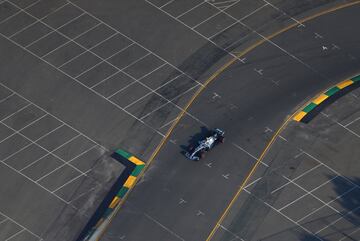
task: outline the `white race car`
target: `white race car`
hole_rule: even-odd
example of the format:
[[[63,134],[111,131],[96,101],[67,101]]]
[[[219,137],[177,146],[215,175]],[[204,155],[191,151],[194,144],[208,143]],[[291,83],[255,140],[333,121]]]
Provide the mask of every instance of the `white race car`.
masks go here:
[[[217,128],[212,131],[212,132],[213,133],[204,139],[205,140],[198,141],[198,145],[195,147],[190,146],[189,151],[185,153],[185,156],[191,160],[199,160],[204,157],[205,152],[209,151],[212,148],[217,144],[219,143],[223,143],[224,141],[224,136],[225,132]]]

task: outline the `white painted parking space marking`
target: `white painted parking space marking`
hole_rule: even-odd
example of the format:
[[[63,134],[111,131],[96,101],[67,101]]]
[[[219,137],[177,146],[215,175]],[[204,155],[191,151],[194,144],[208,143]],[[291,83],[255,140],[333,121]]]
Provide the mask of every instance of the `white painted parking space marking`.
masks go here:
[[[197,85],[195,85],[187,90],[179,94],[173,98],[167,101],[167,102],[151,111],[149,113],[145,114],[141,117],[139,118],[142,120],[144,119],[155,112],[171,102],[171,101],[176,100],[176,99],[181,97],[194,89],[198,87],[199,87],[198,83]]]
[[[178,19],[182,17],[182,16],[190,12],[196,8],[200,6],[206,2],[200,2],[200,3],[191,8],[179,15],[174,18]]]
[[[234,238],[229,241],[239,240],[244,241],[246,241],[240,237],[236,234],[232,232],[228,229],[222,225],[220,223],[219,226],[220,228],[234,236]]]
[[[183,74],[179,74],[179,75],[164,83],[158,87],[152,90],[156,92],[158,90],[168,84],[172,82],[176,79],[180,77],[181,76],[183,76]],[[150,95],[152,93],[148,93],[146,94],[140,98],[131,103],[124,107],[124,109],[127,109],[128,108],[139,101]],[[165,65],[167,64],[165,63],[158,68],[160,68]]]
[[[51,192],[54,193],[64,187],[76,180],[83,176],[88,174],[92,169],[88,169],[90,170],[85,171],[83,175],[81,172],[81,174],[71,179],[65,183],[54,190]]]
[[[150,50],[133,39],[132,39],[126,35],[120,32],[119,31],[108,24],[104,22],[100,19],[96,17],[92,14],[83,9],[69,0],[67,1],[71,3],[71,4],[89,15],[95,19],[119,34],[123,36],[129,40],[135,43],[143,48],[147,51],[151,53],[158,58],[172,67],[178,71],[182,73],[194,81],[203,86],[203,84],[199,82],[195,79],[190,76],[183,71],[178,68],[164,59],[162,57]]]
[[[11,93],[11,94],[0,100],[0,104],[1,103],[5,101],[14,95],[14,93]]]
[[[18,96],[29,102],[36,107],[41,110],[48,115],[56,119],[56,120],[70,128],[76,132],[79,133],[95,144],[99,146],[105,150],[108,151],[108,149],[103,146],[99,143],[92,139],[90,137],[83,133],[78,130],[70,125],[69,125],[60,119],[43,108],[39,106],[33,102],[28,99],[17,92],[11,89],[2,83],[0,81],[0,85],[12,92]]]
[[[143,214],[149,219],[154,222],[168,232],[178,239],[184,241],[185,241],[184,239],[173,231],[168,228],[164,225],[162,224],[158,221],[146,213]]]
[[[145,123],[129,112],[122,108],[114,102],[108,99],[103,96],[71,76],[64,71],[56,67],[50,63],[39,56],[36,55],[27,49],[22,47],[22,48],[31,53],[42,60],[55,68],[64,74],[68,76],[83,86],[105,99],[126,113],[150,128],[163,137],[165,136],[161,132],[156,129]],[[168,63],[169,62],[165,61],[160,57],[156,54],[151,51],[150,51],[139,44],[128,37],[124,35],[117,30],[108,25],[97,18],[91,14],[87,12],[73,3],[69,1],[71,4],[83,11],[82,15],[86,13],[87,14],[96,20],[102,23],[128,39],[133,42],[137,43],[138,45],[142,47],[149,52],[155,55],[155,56]],[[69,40],[77,45],[82,48],[86,50],[87,49],[83,46],[75,42],[75,41],[64,34],[58,31],[54,28],[45,23],[37,18],[33,16],[31,17],[33,17],[39,21],[65,38]],[[88,51],[93,54],[101,60],[105,62],[115,68],[119,70],[120,69],[102,58],[95,53],[91,51]],[[125,72],[122,72],[133,79],[146,88],[148,88],[151,92],[152,90],[148,87],[131,76]],[[188,115],[198,121],[200,121],[192,115],[187,112],[184,112]],[[20,46],[20,45],[16,43],[2,34],[0,34],[17,45]],[[171,103],[175,106],[181,110],[183,109],[174,103]],[[166,98],[157,93],[156,94],[165,99],[167,99]],[[27,13],[27,12],[23,10],[23,11]],[[189,77],[192,79],[194,78]],[[171,65],[170,62],[169,65]]]
[[[321,184],[315,188],[310,191],[308,191],[304,188],[298,184],[290,180],[290,179],[283,175],[282,177],[289,181],[291,183],[298,187],[306,193],[289,203],[277,210],[280,211],[290,206],[294,203],[306,196],[310,195],[311,196],[319,201],[324,205],[331,209],[337,213],[341,213],[338,210],[329,205],[325,202],[313,194],[313,192],[325,185],[333,180],[339,176],[336,176]]]
[[[243,148],[237,144],[236,143],[232,143],[232,145],[239,149],[251,157],[255,160],[258,160],[258,158]],[[266,167],[267,167],[268,169],[269,165],[263,162],[263,161],[259,162]]]
[[[332,200],[328,202],[327,201],[327,205],[331,205],[330,204],[336,201],[352,191],[358,187],[355,186],[351,188],[342,194],[338,196]],[[298,220],[297,221],[297,222],[301,222],[302,221],[313,214],[326,206],[326,205],[323,205],[309,213],[303,217]]]
[[[10,35],[9,38],[12,38],[18,34],[29,28],[34,25],[38,23],[38,21],[34,21],[34,22],[29,25],[28,25],[14,33],[15,34]],[[60,10],[64,7],[70,3],[67,3],[63,5],[54,10],[48,14],[41,18],[39,19],[42,20],[51,15],[54,13],[55,13]]]
[[[11,218],[4,213],[0,211],[0,213],[3,217],[4,216],[9,220],[19,226],[23,229],[25,230],[34,236],[40,239],[41,237],[38,235],[34,233],[27,228],[22,225]]]
[[[342,177],[353,185],[359,188],[360,188],[360,186],[348,178],[343,176],[338,172],[329,166],[322,162],[318,159],[313,156],[307,152],[306,152],[303,150],[302,150],[304,153],[305,154],[312,158],[314,160],[328,168],[329,170],[333,172],[338,176],[342,176]]]
[[[112,97],[123,90],[136,83],[138,82],[135,81],[133,82],[132,82],[120,89],[114,93],[107,97],[105,98],[110,98]],[[165,63],[162,65],[161,65],[138,79],[138,81],[141,81],[142,79],[156,71],[165,65],[167,64]],[[106,80],[114,75],[118,74],[121,71],[117,71],[119,72],[116,72],[112,75],[105,79]],[[92,87],[92,88],[96,86],[96,85]]]
[[[66,42],[60,45],[54,49],[45,54],[40,57],[43,58],[47,56],[64,46],[70,43],[72,41],[66,41]],[[91,31],[96,28],[100,25],[102,24],[100,23],[97,24],[85,31],[75,37],[74,36],[74,40],[75,40],[81,37],[85,34]]]
[[[49,151],[36,142],[35,142],[29,138],[18,131],[17,131],[11,127],[2,122],[0,122],[1,123],[10,129],[14,131],[19,135],[28,141],[30,141],[32,145],[33,144],[45,151],[51,154],[56,157],[60,160],[62,161],[81,173],[84,173],[76,167],[69,163],[68,163],[60,157],[52,152],[56,150],[59,148],[54,149],[53,151]],[[78,136],[80,135],[79,133]],[[5,163],[4,161],[3,163]]]
[[[21,229],[21,230],[11,236],[4,241],[9,241],[14,238],[21,233],[25,231],[25,229]]]
[[[35,22],[39,22],[50,28],[51,30],[53,30],[48,33],[37,39],[25,46],[25,48],[27,48],[33,45],[41,40],[45,38],[51,34],[55,33],[56,32],[60,34],[60,32],[58,32],[59,29],[71,23],[84,15],[86,13],[83,13],[76,17],[75,17],[62,25],[57,28],[54,28],[49,25],[45,23],[40,19],[38,19],[35,17],[34,17],[37,21]],[[66,42],[67,43],[70,41]]]
[[[345,217],[355,212],[359,209],[360,209],[360,206],[359,206],[355,208],[346,213],[344,216],[337,219],[332,222],[326,226],[322,228],[316,232],[315,233],[315,234],[319,234],[322,231],[326,229],[331,226],[332,226],[339,221]]]
[[[0,24],[4,23],[9,20],[16,16],[23,11],[22,10],[22,9],[17,6],[15,6],[10,2],[6,0],[1,3],[7,2],[12,5],[18,9],[19,9],[19,11],[12,15],[1,21],[0,20]],[[38,0],[23,9],[27,9],[41,1],[42,0]]]
[[[22,131],[24,129],[40,120],[46,116],[48,114],[44,114],[44,115],[33,121],[28,124],[22,128],[17,131]],[[4,141],[15,135],[16,134],[15,132],[13,133],[7,137],[0,141],[0,144]]]
[[[357,229],[350,233],[346,235],[344,235],[344,237],[338,240],[341,241],[342,241],[348,238],[351,238],[351,236],[360,231],[360,227],[357,228]]]
[[[209,38],[208,38],[193,28],[188,26],[181,21],[177,19],[162,9],[157,7],[157,6],[147,0],[144,1],[148,2],[151,5],[167,15],[174,19],[181,24],[190,29],[194,32],[196,33],[205,39],[218,47],[222,49],[228,54],[243,63],[243,61],[238,57],[234,54],[226,50],[220,46],[212,40]],[[219,10],[222,12],[224,11]]]
[[[9,118],[13,116],[23,110],[31,105],[31,103],[29,103],[27,104],[14,112],[11,114],[0,120],[0,122],[4,121]]]
[[[85,70],[79,74],[75,77],[76,79],[89,71],[93,69],[101,64],[106,63],[103,61],[99,61],[101,62],[97,63],[91,67],[89,69]],[[118,54],[125,50],[134,44],[135,43],[131,43],[131,44],[125,47],[114,53],[108,57],[104,59],[106,61]],[[118,70],[113,74],[109,76],[113,76],[116,72],[117,73],[127,67],[123,67],[125,68]],[[92,88],[97,85],[99,84],[97,83],[90,88]],[[139,59],[134,62],[140,61],[140,59]],[[144,56],[145,58],[148,54]],[[105,78],[106,79],[110,77]],[[101,82],[104,80],[100,81]]]
[[[171,0],[161,6],[159,7],[162,8],[168,5],[169,4],[170,4],[176,0]]]
[[[360,117],[358,117],[356,118],[352,121],[347,124],[344,125],[344,127],[347,127],[352,124],[358,121],[359,119],[360,121]]]
[[[91,50],[95,48],[101,44],[115,36],[118,33],[115,33],[111,35],[105,39],[96,44],[90,48],[86,48],[81,46],[79,47],[85,48],[85,51],[77,55],[65,62],[56,68],[60,68],[64,66],[75,59],[76,59],[88,52],[92,53]],[[78,38],[74,38],[75,41]],[[67,43],[71,42],[73,41],[69,41]],[[82,36],[77,36],[80,37]]]
[[[293,182],[299,179],[303,176],[320,167],[321,166],[323,165],[321,164],[319,164],[310,169],[306,171],[300,175],[295,178],[291,180]],[[292,183],[290,181],[286,183],[275,189],[270,193],[273,194],[278,191],[290,184]],[[302,154],[301,152],[300,155]]]

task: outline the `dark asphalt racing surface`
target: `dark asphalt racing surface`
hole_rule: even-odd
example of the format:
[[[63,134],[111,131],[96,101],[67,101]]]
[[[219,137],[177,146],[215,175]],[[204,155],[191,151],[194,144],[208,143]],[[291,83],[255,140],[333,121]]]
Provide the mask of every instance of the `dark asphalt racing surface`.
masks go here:
[[[324,0],[300,4],[296,1],[271,0],[239,1],[183,1],[143,0],[105,1],[86,0],[62,1],[10,0],[0,2],[0,101],[1,106],[0,145],[0,193],[7,198],[0,198],[0,240],[74,240],[123,167],[108,157],[112,150],[122,148],[134,154],[146,162],[177,116],[196,90],[223,64],[236,57],[236,62],[215,79],[195,101],[179,123],[162,149],[130,195],[101,240],[197,240],[205,240],[234,194],[274,133],[286,117],[298,108],[310,97],[332,84],[358,73],[360,61],[359,33],[353,25],[359,21],[359,4],[314,19],[302,25],[297,19],[350,1]],[[189,142],[194,142],[209,129],[219,127],[226,131],[226,143],[209,152],[204,160],[193,162],[186,159],[183,154]],[[266,42],[240,58],[235,55],[268,35],[294,23],[298,25]],[[219,231],[236,239],[230,227],[221,224]],[[283,220],[274,219],[280,226]]]
[[[356,74],[359,70],[359,45],[351,44],[358,42],[359,34],[354,28],[354,23],[360,21],[357,14],[360,10],[357,5],[318,18],[307,22],[305,27],[296,27],[268,41],[246,55],[245,63],[237,62],[211,83],[190,108],[190,113],[202,122],[200,123],[186,117],[181,121],[169,139],[173,141],[167,143],[136,188],[132,193],[104,236],[104,240],[115,240],[120,237],[127,240],[205,240],[233,195],[250,170],[275,131],[289,114],[293,112],[307,99],[333,84]],[[204,160],[194,163],[184,158],[182,151],[192,136],[207,128],[217,127],[225,129],[227,133],[227,143],[210,152]],[[281,223],[281,218],[275,222]]]

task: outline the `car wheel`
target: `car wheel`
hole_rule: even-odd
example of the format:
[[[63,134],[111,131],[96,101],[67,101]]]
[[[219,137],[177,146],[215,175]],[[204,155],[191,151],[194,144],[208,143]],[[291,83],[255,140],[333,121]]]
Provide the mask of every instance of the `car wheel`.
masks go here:
[[[201,151],[203,152],[200,152],[199,158],[201,159],[205,157],[205,152]]]
[[[220,143],[224,143],[225,139],[224,137],[220,137],[219,140]]]

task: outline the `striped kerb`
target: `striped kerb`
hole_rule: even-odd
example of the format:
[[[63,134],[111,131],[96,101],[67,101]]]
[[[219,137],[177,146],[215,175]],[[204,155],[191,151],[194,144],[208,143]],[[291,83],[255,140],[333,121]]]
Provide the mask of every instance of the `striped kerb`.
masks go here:
[[[126,181],[123,186],[129,188],[129,189],[134,185],[136,178],[137,177],[131,176],[130,175]]]
[[[359,75],[355,77],[350,80],[356,81],[354,82],[360,81],[360,75]]]
[[[300,122],[303,118],[317,106],[319,105],[327,99],[339,91],[346,88],[346,87],[350,86],[356,82],[360,82],[360,75],[357,76],[352,78],[348,80],[343,81],[335,86],[329,89],[324,93],[320,95],[315,98],[299,112],[293,117],[293,120]]]
[[[132,155],[120,149],[116,150],[116,153],[122,156],[127,159],[129,159]]]
[[[131,174],[131,175],[136,177],[140,174],[142,170],[145,166],[146,165],[139,165],[135,167]]]
[[[127,159],[137,165],[142,165],[145,163],[143,162],[137,158],[133,156],[132,156]]]
[[[89,232],[88,236],[86,237],[91,237],[94,232],[113,211],[115,208],[125,196],[126,194],[135,184],[137,176],[139,175],[145,166],[145,163],[140,160],[134,156],[123,150],[119,149],[115,151],[115,152],[134,164],[135,164],[135,166],[131,173],[128,177],[123,185],[111,202],[100,219],[93,228]]]
[[[116,195],[109,206],[109,208],[110,208],[114,209],[119,202],[120,200],[119,196],[118,198]]]
[[[129,189],[123,186],[117,194],[118,197],[123,198]]]
[[[335,86],[331,88],[327,91],[324,93],[328,96],[331,96],[340,90],[337,86]]]
[[[329,97],[330,96],[324,95],[326,94],[321,94],[321,95],[317,97],[317,98],[312,101],[314,103],[317,105],[318,105]]]
[[[342,89],[354,83],[352,80],[348,80],[344,81],[338,84],[337,87],[340,89]]]
[[[315,103],[312,102],[306,106],[303,110],[304,112],[308,113],[312,110],[317,106]]]

